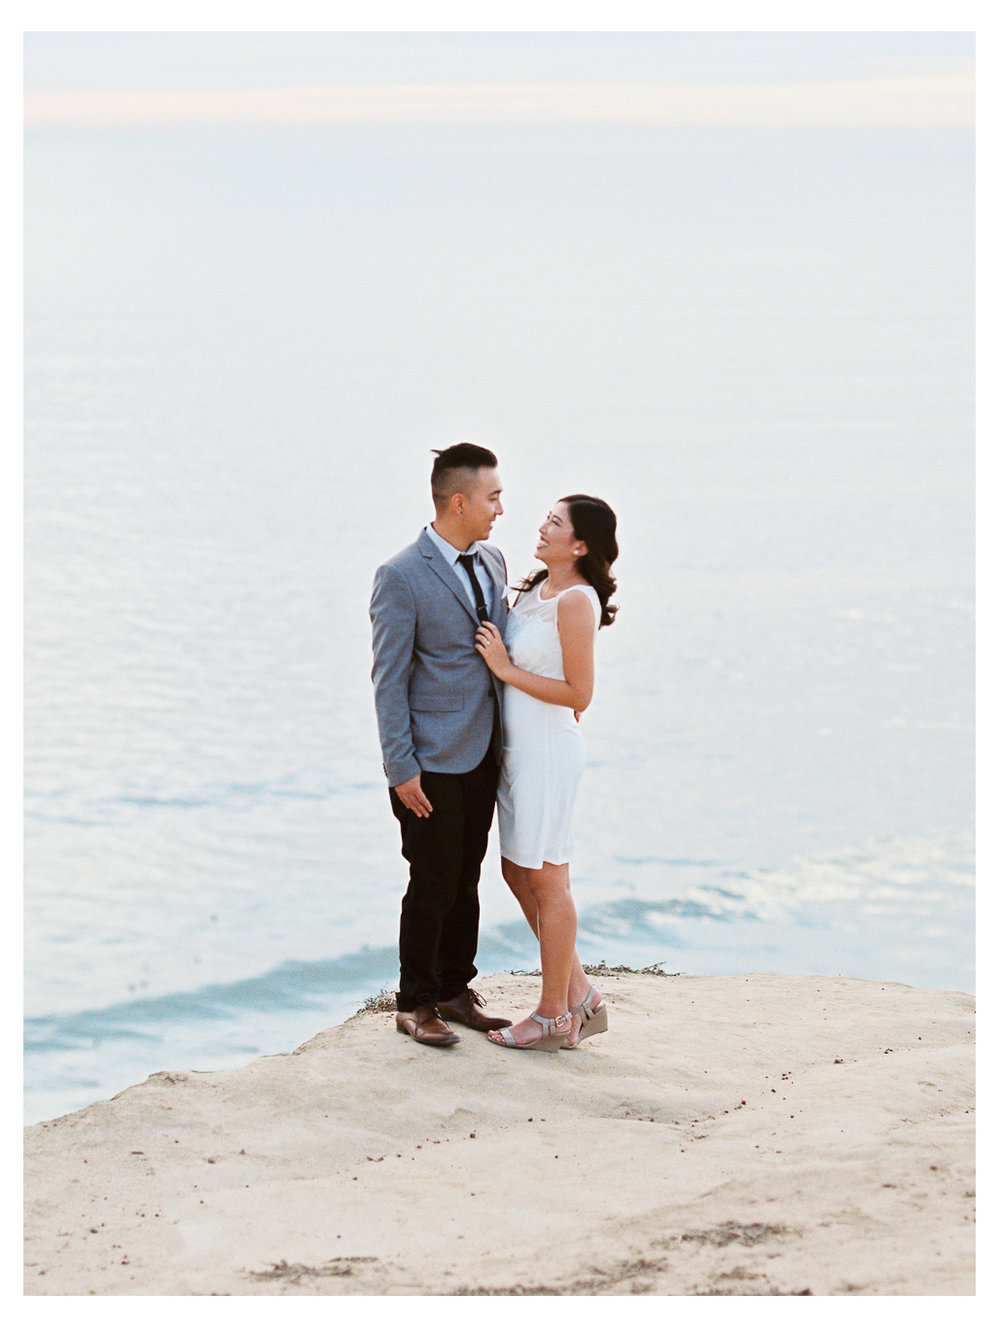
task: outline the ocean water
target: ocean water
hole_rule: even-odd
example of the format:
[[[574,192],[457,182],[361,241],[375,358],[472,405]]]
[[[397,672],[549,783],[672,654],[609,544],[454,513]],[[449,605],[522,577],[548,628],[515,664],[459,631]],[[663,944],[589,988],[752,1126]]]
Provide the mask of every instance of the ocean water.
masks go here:
[[[960,131],[460,131],[386,129],[33,131],[26,143],[25,370],[25,1113],[29,1122],[75,1110],[164,1069],[215,1069],[290,1050],[396,982],[396,927],[405,871],[382,777],[371,696],[368,598],[373,570],[429,520],[429,449],[470,438],[498,451],[508,510],[493,532],[515,578],[532,567],[533,530],[555,497],[580,489],[603,495],[620,515],[619,622],[599,636],[597,695],[583,722],[590,758],[578,805],[574,878],[583,960],[690,973],[827,973],[967,991],[973,990],[973,166],[971,138]],[[494,842],[484,872],[481,971],[536,968],[536,949],[500,877]]]

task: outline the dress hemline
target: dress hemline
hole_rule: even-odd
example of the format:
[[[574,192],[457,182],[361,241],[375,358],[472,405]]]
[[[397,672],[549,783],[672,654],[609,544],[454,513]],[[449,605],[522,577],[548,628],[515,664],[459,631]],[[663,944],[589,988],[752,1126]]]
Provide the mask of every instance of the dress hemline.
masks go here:
[[[508,853],[505,853],[501,847],[501,857],[517,866],[530,870],[539,870],[546,864],[554,866],[568,866],[570,863],[570,856],[560,862],[552,862],[549,858],[544,858],[539,862],[526,863],[519,861]]]

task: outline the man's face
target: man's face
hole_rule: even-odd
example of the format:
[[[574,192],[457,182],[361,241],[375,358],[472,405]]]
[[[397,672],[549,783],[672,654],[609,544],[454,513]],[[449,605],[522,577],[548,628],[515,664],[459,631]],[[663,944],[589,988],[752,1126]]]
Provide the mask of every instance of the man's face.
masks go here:
[[[461,516],[465,532],[471,541],[483,541],[488,539],[494,522],[504,512],[500,498],[502,487],[498,469],[484,467],[477,470],[474,482],[469,485],[469,492],[462,495]]]

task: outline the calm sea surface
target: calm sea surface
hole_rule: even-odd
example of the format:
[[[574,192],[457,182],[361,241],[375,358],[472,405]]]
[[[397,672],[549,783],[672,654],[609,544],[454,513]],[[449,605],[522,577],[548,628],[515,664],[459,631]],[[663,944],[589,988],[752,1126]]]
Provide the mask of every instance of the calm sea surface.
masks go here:
[[[74,1111],[163,1069],[213,1069],[292,1049],[396,981],[396,929],[404,869],[381,772],[371,696],[367,604],[373,569],[428,521],[430,448],[472,438],[499,452],[507,512],[493,532],[514,577],[530,569],[535,527],[555,498],[577,489],[603,495],[620,514],[620,621],[600,636],[597,696],[583,723],[590,759],[578,805],[574,875],[583,959],[684,972],[836,974],[966,991],[973,990],[972,143],[963,133],[298,132],[32,134],[26,148],[26,1120]],[[500,877],[494,843],[484,871],[481,971],[536,967],[536,950]]]

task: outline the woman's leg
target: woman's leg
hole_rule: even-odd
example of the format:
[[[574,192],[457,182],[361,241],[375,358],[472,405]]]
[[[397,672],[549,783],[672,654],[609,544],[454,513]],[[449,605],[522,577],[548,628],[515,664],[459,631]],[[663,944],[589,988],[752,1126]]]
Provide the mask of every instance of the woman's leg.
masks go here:
[[[503,877],[520,906],[534,935],[538,938],[537,906],[530,885],[530,874],[529,869],[522,867],[501,856],[501,868]]]
[[[532,871],[501,857],[501,866],[503,877],[517,900],[535,937],[539,937],[538,906],[531,885]],[[569,1009],[579,1005],[586,999],[593,984],[584,972],[579,956],[574,946],[567,997]],[[580,1021],[576,1016],[574,1032],[578,1032]],[[596,1006],[600,1000],[600,993],[591,1003]]]
[[[538,931],[542,973],[542,990],[536,1012],[549,1019],[567,1013],[569,987],[575,949],[577,920],[575,906],[570,894],[569,865],[544,863],[540,869],[531,871],[531,887],[537,907]]]
[[[504,859],[502,866],[504,876],[520,904],[527,920],[538,938],[541,952],[542,990],[535,1012],[546,1019],[566,1015],[571,977],[579,962],[575,954],[576,914],[570,890],[569,865],[544,863],[540,869],[522,868]],[[538,1024],[530,1018],[514,1025],[511,1032],[517,1042],[535,1042],[542,1034]]]

